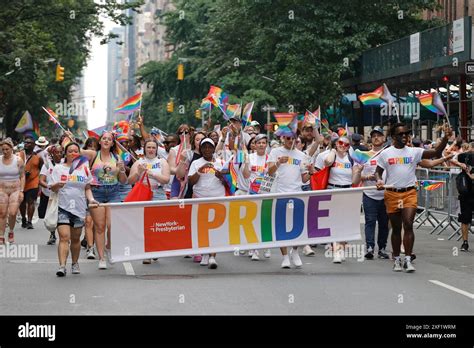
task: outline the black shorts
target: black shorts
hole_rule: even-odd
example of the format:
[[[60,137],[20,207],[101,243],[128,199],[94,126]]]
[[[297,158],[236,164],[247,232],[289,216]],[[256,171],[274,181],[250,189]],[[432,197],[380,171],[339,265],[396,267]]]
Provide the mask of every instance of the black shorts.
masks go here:
[[[469,224],[472,222],[472,218],[474,205],[474,196],[471,194],[467,195],[461,195],[459,196],[460,206],[460,213],[458,217],[458,221],[463,224]]]
[[[27,202],[35,202],[38,196],[39,188],[33,188],[35,189],[31,189],[24,192],[24,201]]]

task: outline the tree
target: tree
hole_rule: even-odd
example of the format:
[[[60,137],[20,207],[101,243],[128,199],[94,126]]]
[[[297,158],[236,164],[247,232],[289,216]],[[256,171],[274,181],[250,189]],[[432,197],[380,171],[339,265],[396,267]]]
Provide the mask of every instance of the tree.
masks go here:
[[[13,130],[20,115],[24,110],[29,110],[35,119],[44,125],[48,121],[41,110],[42,106],[69,99],[71,88],[80,76],[90,54],[90,42],[93,36],[101,37],[104,44],[113,37],[103,33],[103,25],[100,18],[106,17],[123,26],[129,22],[126,10],[136,11],[142,0],[121,4],[108,0],[96,3],[92,0],[63,0],[59,1],[39,0],[12,0],[3,5],[0,14],[0,104],[2,108],[0,112],[4,118],[4,127],[8,135],[15,136]],[[55,82],[55,69],[58,62],[65,68],[65,80],[60,83]],[[51,63],[48,59],[55,59]]]
[[[254,97],[258,106],[254,109],[258,119],[263,120],[259,106],[269,103],[276,106],[282,111],[290,109],[301,112],[308,108],[331,105],[339,100],[342,93],[340,82],[342,75],[353,73],[355,61],[364,50],[439,24],[439,21],[426,21],[421,19],[421,10],[433,9],[437,6],[434,0],[379,1],[345,0],[338,1],[280,0],[239,1],[223,0],[208,1],[200,0],[193,1],[175,0],[176,10],[163,14],[161,18],[167,26],[167,39],[176,49],[171,60],[159,63],[151,62],[144,65],[139,71],[140,81],[152,86],[153,103],[161,110],[167,99],[174,97],[183,102],[194,100],[196,104],[206,93],[211,84],[218,85],[235,97]],[[184,81],[176,81],[177,58],[186,58],[186,72]],[[149,115],[149,122],[160,122],[163,120]],[[404,18],[399,20],[400,10]]]

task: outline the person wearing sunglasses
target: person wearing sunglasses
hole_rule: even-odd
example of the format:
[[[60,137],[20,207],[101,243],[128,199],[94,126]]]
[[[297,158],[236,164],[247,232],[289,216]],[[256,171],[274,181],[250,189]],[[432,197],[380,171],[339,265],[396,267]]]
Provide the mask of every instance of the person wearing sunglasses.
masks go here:
[[[363,167],[358,165],[354,166],[352,158],[349,155],[350,141],[346,136],[341,136],[335,142],[335,148],[330,151],[324,160],[324,165],[331,168],[328,181],[327,189],[337,189],[352,188],[352,183],[353,173],[362,171]],[[344,251],[346,242],[340,243],[333,243],[333,263],[339,264],[343,261],[345,261],[345,255]]]
[[[268,162],[268,175],[277,175],[274,184],[276,186],[276,193],[302,192],[303,183],[308,181],[314,172],[314,167],[309,162],[308,156],[295,148],[296,136],[282,136],[283,145],[272,150],[269,155]],[[280,248],[283,258],[281,268],[290,268],[290,258],[296,268],[302,268],[302,262],[299,256],[297,247],[292,247],[290,256],[288,256],[287,246]]]
[[[393,252],[394,262],[393,271],[398,272],[404,270],[408,273],[414,272],[415,268],[412,264],[412,252],[414,244],[414,240],[413,223],[417,208],[417,193],[415,184],[417,179],[415,173],[417,165],[424,159],[438,158],[442,157],[442,153],[445,148],[449,138],[452,134],[452,129],[445,125],[443,128],[444,136],[435,149],[429,150],[407,146],[410,132],[405,124],[401,123],[396,123],[391,127],[390,132],[393,141],[390,147],[380,153],[375,174],[377,188],[381,190],[385,188],[384,198],[387,211],[392,228],[391,240]],[[403,268],[400,256],[401,242],[401,235],[402,225],[404,231],[403,242],[405,253],[405,258]],[[381,177],[386,170],[386,181]]]

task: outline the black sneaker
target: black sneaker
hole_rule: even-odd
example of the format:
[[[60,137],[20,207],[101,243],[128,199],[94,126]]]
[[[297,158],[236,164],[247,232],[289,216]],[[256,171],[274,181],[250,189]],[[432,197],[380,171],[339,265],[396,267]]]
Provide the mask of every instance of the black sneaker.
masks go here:
[[[86,249],[88,249],[87,246],[87,240],[84,238],[81,242],[81,246]]]
[[[62,277],[66,276],[66,267],[61,266],[56,273],[56,274],[58,277]]]
[[[34,229],[32,222],[27,222],[27,227],[25,228],[30,229]]]
[[[467,252],[469,248],[469,245],[467,240],[464,240],[461,247],[461,251],[463,251]]]
[[[21,227],[23,228],[27,228],[28,226],[26,219],[22,219],[22,222]]]
[[[411,259],[412,263],[416,258],[416,255],[412,253],[411,255]]]
[[[385,249],[380,249],[378,252],[378,258],[383,259],[388,259],[390,258],[389,254],[386,253]]]
[[[374,257],[374,255],[372,251],[370,250],[365,254],[364,258],[365,256],[365,259],[370,260],[372,260]]]
[[[52,233],[50,236],[49,241],[48,239],[47,245],[55,245],[56,243],[56,239],[55,234]]]

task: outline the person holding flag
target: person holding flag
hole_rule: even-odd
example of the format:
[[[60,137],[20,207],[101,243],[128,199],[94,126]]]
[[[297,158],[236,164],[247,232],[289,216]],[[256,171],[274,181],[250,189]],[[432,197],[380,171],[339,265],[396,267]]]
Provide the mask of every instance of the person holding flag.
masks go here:
[[[248,193],[252,195],[255,194],[259,194],[260,186],[264,177],[268,172],[268,154],[266,153],[268,145],[268,139],[266,134],[260,134],[255,137],[256,145],[256,152],[250,154],[243,165],[242,172],[244,177],[249,180]],[[251,260],[256,262],[260,259],[258,250],[253,250]],[[270,258],[271,254],[270,249],[264,249],[264,258]]]
[[[99,204],[95,200],[92,193],[90,185],[92,178],[87,161],[83,162],[80,157],[80,147],[77,143],[71,142],[64,148],[64,153],[65,161],[56,165],[53,170],[48,188],[53,192],[58,193],[58,220],[57,227],[60,240],[58,247],[59,268],[56,274],[59,277],[64,277],[67,273],[66,268],[66,264],[70,248],[72,261],[71,270],[71,274],[79,274],[80,270],[78,261],[80,253],[80,237],[85,221],[87,207],[87,203],[92,204]]]
[[[91,184],[92,192],[96,200],[100,203],[115,203],[120,202],[119,182],[123,184],[127,183],[127,178],[124,161],[115,154],[116,143],[113,132],[108,131],[104,131],[100,137],[98,150],[81,150],[81,154],[87,157],[91,164],[91,171],[92,179]],[[103,207],[99,206],[89,210],[94,222],[95,241],[99,259],[99,269],[107,269],[107,263],[105,259],[105,249],[110,250],[111,214],[110,207]],[[105,240],[105,233],[107,229],[107,246]],[[69,137],[73,138],[72,134],[68,132]]]
[[[385,259],[390,259],[386,251],[389,230],[388,221],[388,216],[386,211],[383,191],[375,190],[365,190],[363,193],[363,199],[362,201],[365,219],[365,231],[366,249],[365,259],[370,260],[374,259],[375,245],[375,231],[376,223],[378,226],[378,236],[377,240],[378,250],[378,258]],[[354,184],[358,185],[362,182],[363,186],[375,186],[375,171],[377,167],[378,155],[374,156],[382,151],[386,140],[384,134],[382,127],[375,126],[370,133],[371,141],[373,146],[372,151],[372,156],[364,163],[362,172],[356,170],[353,177]],[[383,175],[384,181],[387,177]]]

